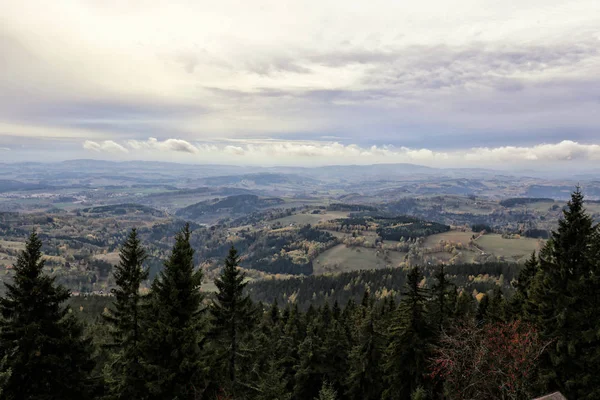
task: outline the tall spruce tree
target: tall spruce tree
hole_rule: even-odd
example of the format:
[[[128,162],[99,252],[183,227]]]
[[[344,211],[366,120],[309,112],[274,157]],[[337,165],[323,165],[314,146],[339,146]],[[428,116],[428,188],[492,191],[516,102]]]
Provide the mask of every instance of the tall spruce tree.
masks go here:
[[[539,264],[535,252],[532,252],[531,256],[525,263],[518,276],[517,280],[513,285],[515,292],[508,303],[507,307],[511,318],[528,320],[530,312],[530,303],[529,293],[532,282],[538,270]]]
[[[246,286],[245,275],[239,268],[239,257],[236,249],[232,246],[225,261],[225,265],[219,277],[215,279],[215,284],[218,290],[210,308],[212,319],[212,326],[210,332],[210,337],[215,340],[218,349],[218,360],[223,360],[231,391],[235,394],[237,383],[237,374],[240,367],[241,342],[249,332],[256,320],[256,312],[248,295],[243,294]]]
[[[434,274],[435,282],[431,289],[433,297],[432,314],[433,323],[437,330],[441,330],[452,316],[455,307],[456,299],[456,290],[449,280],[445,270],[445,265],[443,263]]]
[[[406,288],[400,303],[398,314],[389,331],[390,341],[387,350],[387,360],[384,364],[387,387],[383,393],[382,399],[405,399],[410,398],[411,393],[424,383],[424,378],[430,353],[434,330],[430,324],[425,305],[427,298],[427,291],[420,286],[423,276],[418,267],[414,267],[408,274]]]
[[[358,333],[357,342],[353,347],[349,355],[349,368],[347,376],[347,395],[350,400],[379,400],[383,389],[382,370],[382,366],[383,352],[385,348],[385,338],[376,327],[376,322],[372,313],[370,311],[366,318],[362,322]]]
[[[185,400],[199,398],[206,384],[204,379],[201,361],[201,347],[204,322],[201,306],[203,297],[200,291],[202,279],[202,271],[194,267],[194,251],[190,244],[190,229],[188,223],[176,236],[171,256],[165,263],[164,268],[153,282],[149,298],[149,303],[145,312],[143,325],[145,332],[142,345],[144,352],[144,362],[149,398],[158,400],[169,399]]]
[[[102,315],[111,328],[112,343],[108,346],[113,349],[113,355],[106,372],[106,380],[109,385],[111,397],[115,399],[142,399],[146,398],[145,375],[141,363],[141,303],[140,287],[142,283],[148,276],[148,272],[142,265],[148,256],[142,246],[134,227],[120,250],[120,262],[113,270],[116,286],[112,291],[115,299],[108,312]]]
[[[3,380],[1,389],[2,399],[17,400],[85,399],[90,398],[89,387],[89,374],[93,367],[90,341],[83,338],[81,326],[63,303],[69,298],[70,294],[68,290],[54,282],[54,278],[48,276],[43,273],[44,262],[41,251],[42,243],[34,231],[27,240],[25,249],[19,254],[15,267],[14,284],[6,284],[7,296],[0,299],[0,361],[0,374]]]
[[[497,322],[502,322],[506,320],[506,301],[503,294],[502,289],[496,285],[493,289],[491,294],[489,298],[489,302],[486,313],[487,321],[492,323]]]
[[[558,227],[540,253],[539,260],[539,268],[530,288],[531,303],[535,306],[535,320],[541,331],[542,338],[555,341],[549,348],[542,364],[543,376],[550,389],[560,389],[568,398],[589,399],[600,397],[600,391],[597,379],[600,368],[600,360],[588,359],[590,349],[595,349],[600,345],[595,314],[599,306],[596,293],[589,293],[589,286],[596,274],[598,260],[593,257],[598,227],[593,225],[592,219],[584,208],[584,197],[578,186],[568,203]]]
[[[324,346],[325,337],[323,328],[318,320],[309,321],[306,331],[306,336],[302,342],[298,345],[298,363],[294,368],[296,372],[294,378],[294,399],[312,399],[319,395],[318,391],[325,381],[325,374],[327,370],[328,362],[326,359],[326,350]]]

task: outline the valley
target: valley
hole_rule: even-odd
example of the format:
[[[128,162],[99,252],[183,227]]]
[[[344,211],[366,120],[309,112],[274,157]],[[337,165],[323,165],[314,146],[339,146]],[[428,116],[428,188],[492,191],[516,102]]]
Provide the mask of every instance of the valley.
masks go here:
[[[494,175],[489,171],[465,171],[441,170],[401,164],[393,165],[269,169],[151,163],[115,163],[86,160],[47,165],[35,164],[24,170],[9,164],[0,166],[0,278],[10,282],[12,265],[29,232],[34,228],[44,240],[47,270],[75,293],[107,293],[113,287],[112,266],[118,262],[118,250],[128,231],[136,226],[148,250],[147,264],[151,279],[160,270],[177,231],[187,222],[191,223],[197,264],[204,270],[206,290],[222,266],[222,261],[232,244],[240,251],[242,265],[251,281],[286,279],[293,276],[328,275],[362,270],[392,268],[404,269],[417,265],[453,265],[504,262],[522,264],[529,255],[542,247],[565,205],[564,198],[524,197],[530,193],[556,193],[557,188],[570,187],[564,180],[534,184],[531,177]],[[597,182],[589,181],[583,187],[592,194],[586,208],[596,219],[600,214],[600,202],[595,200]]]

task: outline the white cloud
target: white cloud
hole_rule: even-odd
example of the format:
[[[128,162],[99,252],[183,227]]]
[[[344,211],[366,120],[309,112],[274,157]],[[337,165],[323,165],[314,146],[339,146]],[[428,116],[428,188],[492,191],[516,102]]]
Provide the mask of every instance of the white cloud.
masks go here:
[[[198,152],[199,148],[184,140],[178,139],[169,139],[161,141],[155,138],[150,138],[146,141],[130,140],[127,143],[132,149],[137,150],[143,149],[150,150],[156,150],[166,152],[178,152],[191,153],[193,154]]]
[[[174,153],[188,153],[189,157],[184,161],[201,162],[211,158],[222,163],[298,164],[361,164],[407,162],[428,165],[450,166],[474,163],[485,165],[513,163],[523,164],[574,161],[593,161],[600,160],[600,144],[583,144],[567,140],[552,144],[542,144],[528,147],[506,146],[491,148],[484,147],[446,151],[436,151],[425,148],[418,149],[406,147],[384,146],[363,147],[355,144],[346,145],[336,142],[256,140],[252,141],[232,140],[235,145],[226,144],[229,140],[223,142],[194,144],[178,139],[169,139],[162,141],[152,138],[145,141],[129,141],[124,144],[134,152],[144,151],[149,157]],[[112,141],[97,142],[85,141],[83,147],[87,150],[111,152],[129,152],[126,148]]]
[[[118,153],[127,153],[129,152],[126,148],[119,144],[111,140],[99,142],[87,140],[83,143],[83,147],[85,150],[89,150],[97,152]]]

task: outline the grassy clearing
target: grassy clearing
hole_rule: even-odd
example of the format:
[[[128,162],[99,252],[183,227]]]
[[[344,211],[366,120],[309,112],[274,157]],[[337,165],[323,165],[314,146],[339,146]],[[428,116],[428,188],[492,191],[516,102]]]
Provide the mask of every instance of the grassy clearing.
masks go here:
[[[451,241],[457,243],[461,243],[466,246],[468,244],[474,233],[469,231],[465,232],[459,231],[450,231],[432,235],[425,238],[424,247],[433,247],[439,245],[440,241],[443,240],[448,242]]]
[[[516,261],[520,261],[529,256],[533,251],[537,251],[540,249],[542,242],[537,239],[521,237],[520,239],[505,239],[499,234],[487,234],[480,237],[476,242],[486,253],[490,253],[498,256],[502,256]]]
[[[384,259],[382,253],[375,249],[367,248],[349,248],[342,244],[334,247],[326,251],[317,257],[313,263],[314,269],[314,274],[319,274],[335,272],[341,272],[352,271],[362,269],[375,269],[398,265],[404,258],[404,253],[390,251],[388,259]]]
[[[7,249],[18,250],[24,250],[25,248],[25,242],[10,241],[0,240],[0,246]]]
[[[517,206],[519,207],[514,207],[515,209],[519,209],[523,210],[526,209],[532,211],[542,212],[546,212],[555,205],[557,205],[562,208],[565,204],[566,203],[558,202],[541,201],[539,202],[535,202],[522,205]]]
[[[105,254],[99,254],[94,256],[93,258],[96,259],[104,261],[114,265],[118,264],[120,260],[119,256],[119,252],[118,251],[116,252],[112,252]]]

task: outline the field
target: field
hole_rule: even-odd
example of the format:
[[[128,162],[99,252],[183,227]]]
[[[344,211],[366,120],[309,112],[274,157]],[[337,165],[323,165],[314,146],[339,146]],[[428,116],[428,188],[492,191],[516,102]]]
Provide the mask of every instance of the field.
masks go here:
[[[466,246],[468,244],[474,233],[469,231],[465,232],[459,231],[450,231],[432,235],[427,237],[426,236],[423,246],[429,248],[439,245],[441,240],[448,242],[461,243]]]
[[[499,234],[487,234],[477,239],[476,244],[483,249],[486,253],[490,253],[499,256],[516,261],[522,261],[529,256],[532,252],[540,249],[540,241],[536,239],[522,237],[519,239],[505,239]]]
[[[372,269],[383,268],[387,266],[397,266],[404,258],[404,253],[390,251],[388,259],[384,259],[383,255],[378,250],[369,248],[351,248],[341,244],[326,251],[318,256],[313,263],[314,269],[314,274],[319,274],[335,272],[343,272],[364,269]]]
[[[23,250],[25,247],[25,243],[23,242],[12,241],[0,240],[0,248],[2,248],[14,250]]]
[[[109,263],[113,265],[114,265],[118,264],[120,260],[119,253],[120,252],[109,252],[111,253],[103,254],[99,254],[94,256],[95,259],[101,260]]]

